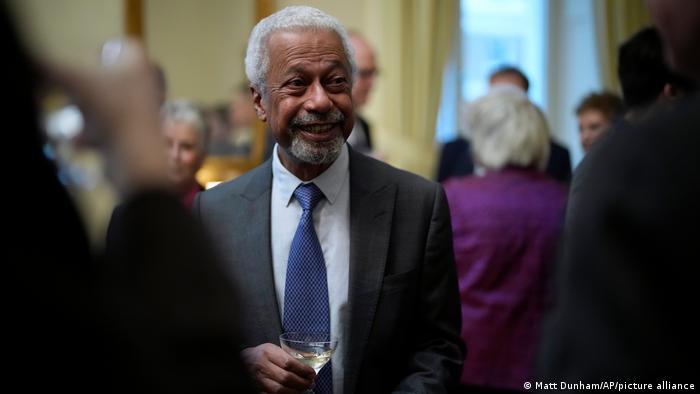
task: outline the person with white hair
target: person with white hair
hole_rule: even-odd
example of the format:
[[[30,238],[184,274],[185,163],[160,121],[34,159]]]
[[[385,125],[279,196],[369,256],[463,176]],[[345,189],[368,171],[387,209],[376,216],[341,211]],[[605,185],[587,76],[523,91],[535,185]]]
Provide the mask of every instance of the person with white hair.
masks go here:
[[[191,208],[192,204],[197,193],[205,189],[196,180],[196,173],[201,167],[206,156],[207,127],[202,114],[198,107],[188,100],[173,100],[165,103],[161,110],[163,133],[166,139],[168,163],[168,176],[173,185],[176,194],[187,208]]]
[[[161,133],[165,141],[165,155],[159,155],[155,152],[150,153],[156,156],[163,156],[167,163],[164,179],[162,181],[173,196],[181,202],[184,208],[190,210],[196,195],[205,189],[198,183],[195,176],[204,161],[206,153],[207,128],[201,112],[195,104],[188,100],[181,99],[166,101],[160,108],[160,121]],[[123,244],[124,230],[127,226],[125,222],[125,204],[121,203],[115,207],[109,221],[105,236],[105,247],[108,253],[120,252]]]
[[[533,167],[543,171],[546,165],[549,153],[548,138],[548,129],[545,118],[541,112],[527,97],[524,93],[510,86],[504,86],[494,89],[492,93],[472,103],[467,110],[467,122],[472,141],[472,150],[476,161],[486,169],[499,170],[507,166]]]
[[[456,264],[460,286],[463,325],[461,333],[470,351],[462,372],[460,392],[478,392],[482,390],[517,391],[533,376],[533,360],[541,317],[547,296],[548,272],[563,224],[566,194],[566,188],[543,172],[548,159],[549,135],[544,116],[522,91],[511,87],[497,89],[472,103],[467,113],[467,121],[471,135],[472,156],[485,170],[483,176],[470,176],[448,180],[445,186],[451,212]]]
[[[458,292],[447,203],[442,186],[390,166],[353,150],[346,142],[355,120],[352,95],[355,67],[345,28],[334,18],[312,7],[292,6],[259,21],[250,35],[245,63],[257,117],[266,123],[277,142],[271,159],[242,176],[197,195],[193,210],[218,243],[230,270],[229,277],[242,294],[241,316],[242,356],[262,392],[297,392],[313,387],[316,393],[418,392],[447,393],[458,381],[465,352],[461,337]],[[316,374],[313,369],[280,348],[280,334],[289,332],[316,333],[338,341],[330,362]]]
[[[469,175],[480,170],[475,164],[471,154],[470,141],[467,135],[470,131],[460,123],[459,128],[459,135],[453,140],[446,142],[441,148],[440,156],[436,178],[438,182],[443,182],[449,178]],[[549,146],[549,158],[545,168],[546,174],[564,184],[568,184],[571,178],[572,171],[569,150],[550,137]],[[489,89],[499,89],[505,86],[519,89],[527,94],[530,86],[528,78],[521,70],[514,66],[504,65],[494,70],[489,77]],[[462,103],[465,107],[469,103]]]

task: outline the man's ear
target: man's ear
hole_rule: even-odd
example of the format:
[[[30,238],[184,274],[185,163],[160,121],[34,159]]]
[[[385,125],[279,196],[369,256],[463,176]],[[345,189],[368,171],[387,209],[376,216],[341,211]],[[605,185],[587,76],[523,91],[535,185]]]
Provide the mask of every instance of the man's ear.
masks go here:
[[[265,108],[265,104],[261,94],[255,87],[251,86],[250,89],[252,95],[254,107],[257,116],[260,121],[266,122],[267,117]]]

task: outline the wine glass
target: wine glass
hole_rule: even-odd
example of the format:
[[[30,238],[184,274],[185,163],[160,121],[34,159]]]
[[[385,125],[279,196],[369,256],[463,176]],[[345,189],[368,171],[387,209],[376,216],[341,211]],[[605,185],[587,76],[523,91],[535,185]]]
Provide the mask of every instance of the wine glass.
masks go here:
[[[327,333],[286,332],[280,335],[280,342],[282,349],[294,358],[311,367],[315,370],[316,374],[330,361],[332,355],[337,345],[337,339],[332,337]],[[310,389],[307,393],[314,393]]]

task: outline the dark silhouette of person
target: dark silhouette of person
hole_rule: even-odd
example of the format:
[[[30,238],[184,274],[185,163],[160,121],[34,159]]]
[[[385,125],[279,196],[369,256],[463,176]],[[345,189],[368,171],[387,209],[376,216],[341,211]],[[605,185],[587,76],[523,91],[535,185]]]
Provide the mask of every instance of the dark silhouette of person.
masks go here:
[[[5,326],[6,387],[29,392],[109,393],[114,392],[192,393],[247,392],[247,382],[238,358],[236,294],[224,278],[224,270],[209,252],[210,248],[179,201],[166,192],[159,181],[165,172],[165,162],[151,151],[163,145],[158,134],[157,95],[152,71],[140,46],[127,40],[121,43],[121,53],[113,64],[96,69],[74,67],[32,60],[23,49],[3,2],[0,6],[0,29],[3,54],[7,56],[2,76],[5,116],[13,127],[9,143],[11,161],[22,164],[21,169],[8,171],[12,191],[7,193],[8,212],[2,221],[8,228],[6,259],[8,266]],[[80,107],[91,127],[120,164],[120,189],[128,195],[124,218],[124,245],[111,256],[92,251],[73,201],[57,177],[56,165],[44,155],[35,94],[46,83],[56,84],[70,94]]]
[[[538,380],[553,382],[589,382],[611,381],[652,384],[652,389],[661,389],[660,383],[688,385],[697,384],[699,347],[696,290],[700,249],[697,244],[700,213],[697,197],[700,191],[700,98],[694,96],[681,99],[673,108],[611,133],[597,144],[587,157],[587,175],[580,185],[576,209],[570,212],[567,218],[563,256],[558,266],[555,304],[541,337]],[[700,3],[671,0],[650,0],[649,5],[664,42],[667,59],[675,71],[700,82]]]

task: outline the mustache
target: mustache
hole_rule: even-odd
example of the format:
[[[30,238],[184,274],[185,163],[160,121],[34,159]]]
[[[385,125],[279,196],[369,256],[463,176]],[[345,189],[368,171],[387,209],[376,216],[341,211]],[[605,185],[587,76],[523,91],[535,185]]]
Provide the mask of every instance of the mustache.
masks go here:
[[[306,126],[310,124],[319,123],[340,123],[345,121],[345,115],[339,110],[336,108],[331,111],[327,113],[322,114],[316,113],[306,113],[302,115],[296,116],[289,122],[292,127],[302,127]]]

